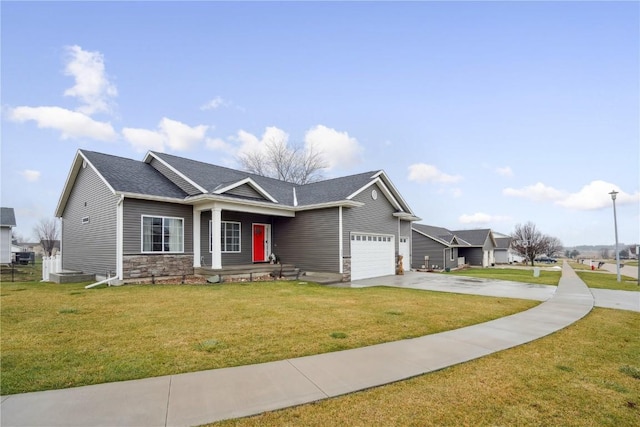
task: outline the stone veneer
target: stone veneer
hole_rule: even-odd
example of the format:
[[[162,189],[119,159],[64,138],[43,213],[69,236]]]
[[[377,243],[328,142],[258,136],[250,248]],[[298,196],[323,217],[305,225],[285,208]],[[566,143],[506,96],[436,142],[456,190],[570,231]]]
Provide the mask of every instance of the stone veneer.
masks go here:
[[[194,272],[192,255],[171,255],[150,254],[146,255],[125,255],[123,258],[123,279],[149,278],[153,276],[158,277],[192,275]]]
[[[343,267],[342,280],[343,282],[347,282],[351,281],[351,257],[347,256],[348,257],[343,257]]]

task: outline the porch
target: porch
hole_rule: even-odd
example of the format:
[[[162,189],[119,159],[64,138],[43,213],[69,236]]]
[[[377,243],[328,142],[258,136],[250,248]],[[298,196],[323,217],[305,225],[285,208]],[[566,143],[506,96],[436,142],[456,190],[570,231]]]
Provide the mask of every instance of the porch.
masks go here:
[[[248,264],[225,266],[219,269],[213,269],[209,267],[194,267],[194,275],[206,277],[219,276],[221,282],[232,280],[244,279],[251,281],[269,277],[273,279],[292,280],[302,280],[324,284],[330,284],[342,282],[342,275],[337,273],[311,272],[305,272],[296,267],[292,264],[281,264],[260,263],[256,264]]]

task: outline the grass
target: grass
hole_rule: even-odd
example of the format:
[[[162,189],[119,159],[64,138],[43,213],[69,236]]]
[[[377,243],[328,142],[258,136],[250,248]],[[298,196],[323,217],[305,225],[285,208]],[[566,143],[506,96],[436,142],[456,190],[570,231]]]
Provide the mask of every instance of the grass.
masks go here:
[[[18,264],[10,266],[0,266],[0,283],[21,282],[30,282],[40,280],[42,277],[42,261],[41,257],[36,257],[35,263],[24,265]]]
[[[2,373],[0,380],[2,395],[141,378],[257,363],[359,347],[450,330],[504,316],[536,306],[538,302],[381,287],[357,289],[337,288],[293,282],[271,282],[212,285],[135,285],[85,290],[83,284],[21,283],[1,283],[0,318],[2,329],[0,336]]]
[[[467,269],[457,270],[441,274],[464,276],[481,278],[505,280],[519,282],[547,285],[552,285],[557,286],[561,276],[561,270],[548,270],[540,269],[540,277],[534,277],[532,268],[469,268]]]
[[[586,271],[575,271],[578,275],[585,283],[588,287],[593,288],[616,290],[635,291],[640,292],[640,287],[638,284],[637,279],[627,276],[621,275],[621,282],[617,282],[617,274]]]
[[[249,418],[220,422],[210,426],[270,426],[293,425],[316,426],[368,425],[509,426],[635,426],[640,424],[640,341],[638,337],[639,313],[596,308],[588,316],[571,326],[534,342],[436,372],[373,389]]]

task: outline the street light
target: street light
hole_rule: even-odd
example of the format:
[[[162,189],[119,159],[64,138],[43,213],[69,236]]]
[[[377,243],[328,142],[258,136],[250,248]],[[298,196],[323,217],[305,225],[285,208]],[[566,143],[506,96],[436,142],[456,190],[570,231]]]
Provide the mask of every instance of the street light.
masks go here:
[[[614,221],[615,237],[615,248],[616,262],[617,278],[617,282],[621,282],[620,268],[620,264],[618,246],[618,235],[617,226],[616,207],[615,202],[617,193],[614,189],[613,191],[609,193],[613,202]]]

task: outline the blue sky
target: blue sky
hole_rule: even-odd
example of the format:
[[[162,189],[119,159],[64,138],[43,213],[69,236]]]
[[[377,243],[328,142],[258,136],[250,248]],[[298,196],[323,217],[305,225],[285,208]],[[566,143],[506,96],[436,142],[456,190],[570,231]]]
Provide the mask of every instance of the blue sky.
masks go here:
[[[489,228],[508,235],[516,225],[532,221],[542,232],[559,238],[565,245],[614,244],[613,211],[609,191],[620,191],[616,203],[620,243],[632,244],[640,242],[640,4],[636,2],[234,2],[1,2],[2,205],[15,208],[19,234],[31,238],[33,226],[43,218],[52,218],[73,157],[79,148],[141,160],[150,149],[235,168],[237,153],[260,149],[267,139],[284,139],[290,144],[313,144],[327,155],[327,178],[383,168],[423,223],[452,229]]]

